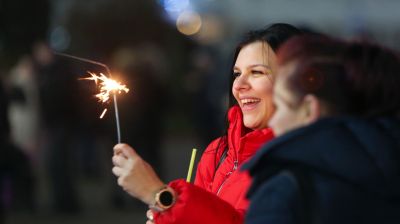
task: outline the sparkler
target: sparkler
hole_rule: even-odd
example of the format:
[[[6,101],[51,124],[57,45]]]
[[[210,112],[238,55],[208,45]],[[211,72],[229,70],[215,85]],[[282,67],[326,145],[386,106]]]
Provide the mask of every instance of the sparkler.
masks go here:
[[[100,92],[95,95],[99,100],[99,102],[104,103],[110,101],[110,94],[112,93],[113,97],[115,113],[117,130],[118,143],[121,143],[121,137],[119,117],[117,98],[116,93],[121,93],[123,90],[126,94],[129,90],[126,86],[120,83],[115,80],[111,79],[111,72],[107,65],[102,63],[84,58],[78,57],[72,55],[56,52],[53,54],[57,55],[66,57],[85,62],[101,66],[106,69],[107,73],[108,73],[109,77],[106,76],[100,72],[100,76],[91,72],[87,72],[92,76],[81,79],[88,80],[93,80],[96,84],[100,86]],[[107,111],[105,108],[100,116],[100,120],[104,116]]]

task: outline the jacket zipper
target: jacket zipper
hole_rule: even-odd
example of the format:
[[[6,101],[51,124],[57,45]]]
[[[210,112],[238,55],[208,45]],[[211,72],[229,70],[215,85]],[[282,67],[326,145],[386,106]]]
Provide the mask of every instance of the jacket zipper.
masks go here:
[[[228,172],[225,176],[225,179],[224,180],[218,189],[216,195],[220,195],[219,194],[223,186],[226,182],[229,176],[236,170],[237,170],[238,166],[238,161],[236,160],[235,159],[234,164],[232,171]]]

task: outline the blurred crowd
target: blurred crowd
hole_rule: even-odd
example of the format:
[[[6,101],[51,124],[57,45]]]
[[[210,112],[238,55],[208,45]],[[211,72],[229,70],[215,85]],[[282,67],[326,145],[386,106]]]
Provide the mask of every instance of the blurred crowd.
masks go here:
[[[110,66],[114,77],[128,86],[130,92],[118,98],[119,112],[121,124],[122,141],[129,143],[141,150],[140,154],[163,174],[163,165],[160,150],[165,135],[172,135],[180,131],[202,133],[197,140],[199,148],[220,134],[221,118],[223,90],[215,89],[216,84],[208,82],[217,72],[218,53],[206,48],[200,48],[190,39],[180,34],[165,20],[158,5],[152,1],[98,1],[97,4],[73,1],[68,8],[60,12],[61,1],[48,1],[0,0],[0,120],[1,148],[0,203],[2,212],[21,210],[33,212],[50,211],[70,214],[79,213],[82,209],[77,181],[86,178],[104,185],[104,178],[110,178],[112,146],[117,140],[113,103],[98,103],[94,96],[98,90],[94,84],[80,79],[87,76],[87,72],[108,73],[103,67],[54,54],[58,51],[98,61]],[[122,208],[136,203],[117,187],[115,182],[111,180],[107,197],[111,206]],[[66,34],[54,37],[55,24],[59,24]],[[71,40],[65,49],[56,44],[64,41],[67,35]],[[109,110],[103,119],[98,118],[104,107]]]

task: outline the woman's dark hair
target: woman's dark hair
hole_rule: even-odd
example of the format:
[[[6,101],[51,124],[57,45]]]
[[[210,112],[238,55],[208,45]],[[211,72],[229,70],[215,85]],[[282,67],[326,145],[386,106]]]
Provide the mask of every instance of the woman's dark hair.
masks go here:
[[[232,69],[235,63],[239,53],[242,48],[250,44],[258,41],[267,43],[271,47],[274,52],[277,52],[278,48],[286,41],[293,36],[302,34],[302,31],[293,26],[289,24],[283,23],[276,23],[266,27],[266,28],[255,30],[250,31],[243,36],[242,40],[238,43],[233,55],[232,66],[228,69],[230,69],[228,74],[230,74],[229,79],[229,88],[231,88],[233,84],[234,78],[232,74]],[[227,142],[227,133],[229,122],[227,119],[227,112],[226,117],[227,122],[223,137],[221,139],[217,145],[216,150],[215,165],[216,167],[215,172],[224,159],[224,154],[226,153],[228,145]],[[231,90],[229,90],[229,108],[236,104],[236,101],[233,96]],[[223,151],[224,152],[218,152],[222,143],[227,145]]]
[[[327,106],[328,114],[346,114],[364,117],[395,115],[399,113],[400,107],[400,91],[397,90],[400,85],[400,62],[398,56],[391,51],[380,46],[366,42],[346,42],[322,36],[311,36],[305,35],[301,37],[296,37],[290,40],[282,46],[278,53],[278,63],[280,66],[294,62],[296,68],[288,78],[286,84],[298,102],[307,94],[312,94],[319,98]]]
[[[272,49],[276,53],[279,47],[286,41],[290,38],[296,35],[302,34],[302,31],[293,26],[289,24],[283,23],[275,23],[263,29],[253,30],[245,34],[243,38],[238,44],[233,55],[232,65],[230,69],[230,74],[232,73],[232,69],[237,59],[238,55],[242,48],[250,44],[258,41],[267,43]],[[231,91],[229,91],[229,108],[237,103],[233,96]],[[231,88],[233,84],[234,80],[234,75],[229,75],[229,88]]]

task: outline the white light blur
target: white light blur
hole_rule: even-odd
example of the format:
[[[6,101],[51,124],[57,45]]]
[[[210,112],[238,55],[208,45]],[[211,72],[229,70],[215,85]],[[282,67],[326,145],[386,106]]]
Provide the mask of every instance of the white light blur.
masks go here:
[[[186,35],[193,35],[199,32],[200,28],[201,28],[202,22],[200,15],[196,12],[192,11],[186,11],[182,13],[181,13],[177,19],[176,25],[178,30],[182,33]]]

